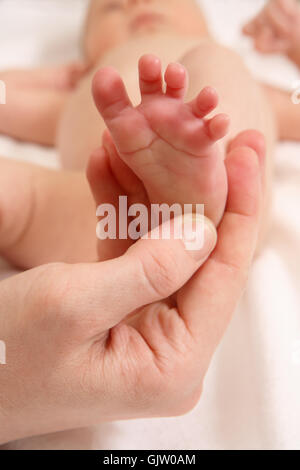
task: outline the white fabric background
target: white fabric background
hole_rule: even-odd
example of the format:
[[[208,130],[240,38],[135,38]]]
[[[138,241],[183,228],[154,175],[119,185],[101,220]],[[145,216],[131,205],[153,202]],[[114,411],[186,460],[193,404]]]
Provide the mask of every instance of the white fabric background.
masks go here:
[[[94,428],[73,431],[28,439],[10,444],[6,448],[27,449],[201,449],[300,449],[300,252],[299,248],[300,226],[299,206],[300,200],[300,145],[292,143],[278,144],[274,182],[274,206],[272,212],[272,225],[267,246],[253,267],[246,292],[233,321],[216,354],[206,380],[205,390],[201,401],[195,410],[187,416],[173,419],[159,419],[107,424]],[[86,4],[85,0],[0,0],[0,67],[23,66],[61,62],[77,57],[80,27]],[[298,72],[283,59],[276,57],[263,58],[252,52],[249,42],[239,34],[241,24],[262,6],[264,0],[204,0],[203,3],[213,30],[218,38],[242,53],[253,72],[259,78],[282,86],[289,90],[299,77]],[[25,145],[0,137],[0,154],[12,158],[19,158],[52,166],[57,165],[55,152],[30,145]],[[10,274],[9,268],[2,267],[2,276]]]

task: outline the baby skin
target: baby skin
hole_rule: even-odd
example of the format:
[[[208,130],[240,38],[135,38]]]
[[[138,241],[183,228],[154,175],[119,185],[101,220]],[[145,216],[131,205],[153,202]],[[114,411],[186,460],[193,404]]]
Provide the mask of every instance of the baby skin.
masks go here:
[[[261,12],[244,27],[244,33],[253,38],[256,49],[263,53],[281,53],[287,56],[300,68],[300,5],[298,0],[270,0]]]
[[[119,156],[123,161],[143,183],[150,202],[154,204],[166,203],[170,206],[175,203],[182,204],[205,204],[205,214],[218,226],[224,212],[227,194],[227,180],[224,162],[224,149],[217,142],[227,134],[229,127],[229,117],[221,113],[209,119],[205,119],[208,114],[215,109],[218,103],[217,91],[209,87],[204,88],[195,99],[188,103],[183,102],[187,86],[187,72],[181,64],[170,64],[165,72],[166,92],[163,91],[162,72],[160,60],[152,55],[145,55],[139,61],[139,78],[141,97],[141,104],[135,108],[131,103],[120,75],[113,68],[102,68],[95,76],[93,84],[93,92],[96,105],[109,131]],[[106,135],[106,142],[110,138]]]
[[[259,14],[246,24],[243,30],[244,34],[252,38],[256,49],[261,53],[266,54],[276,53],[284,55],[298,67],[300,68],[300,4],[298,0],[270,0]],[[300,112],[299,106],[295,106],[290,98],[291,93],[287,93],[269,86],[264,86],[265,91],[274,110],[277,120],[280,138],[284,140],[300,140],[299,130]]]
[[[95,103],[108,129],[103,136],[103,146],[92,155],[88,168],[88,178],[96,204],[111,203],[117,207],[118,195],[129,195],[129,203],[143,203],[147,206],[152,203],[204,204],[205,214],[218,226],[224,212],[227,196],[227,179],[224,161],[227,151],[224,139],[229,129],[229,117],[222,113],[206,118],[218,106],[218,94],[212,87],[206,87],[192,100],[185,103],[184,98],[187,89],[188,73],[182,65],[173,63],[168,66],[165,75],[166,89],[164,93],[160,59],[152,55],[144,55],[139,62],[139,78],[141,97],[141,104],[133,108],[120,75],[112,68],[102,68],[96,74],[93,81],[93,94]],[[3,212],[0,249],[16,263],[22,258],[24,266],[30,266],[33,249],[36,264],[45,258],[43,247],[46,239],[49,253],[55,253],[59,260],[70,261],[64,240],[58,240],[56,231],[51,229],[50,220],[54,221],[58,226],[63,226],[65,220],[72,221],[72,231],[82,234],[82,223],[90,237],[87,251],[82,251],[80,244],[73,241],[70,250],[76,255],[79,251],[82,259],[89,259],[89,248],[94,245],[94,208],[86,211],[91,205],[86,197],[88,191],[82,187],[82,175],[78,172],[62,172],[59,179],[55,173],[36,167],[33,172],[29,165],[23,164],[15,167],[15,163],[3,160],[3,165],[6,184],[1,185],[4,194],[9,194],[8,182],[14,179],[27,203],[16,224],[14,218],[17,214],[10,210]],[[261,135],[253,131],[246,131],[233,140],[229,148],[247,155],[247,151],[252,148],[260,155],[264,146]],[[105,260],[121,255],[131,244],[132,240],[106,240],[98,243],[98,260]],[[36,233],[45,241],[31,245]],[[7,202],[8,209],[12,207],[16,200]],[[79,218],[74,217],[74,208],[81,214]],[[31,179],[24,178],[27,172]],[[61,205],[62,194],[65,201]]]
[[[86,65],[82,68],[74,67],[34,74],[24,81],[24,74],[13,74],[23,85],[18,85],[7,79],[8,103],[0,112],[0,132],[24,140],[50,144],[56,139],[64,170],[58,172],[0,159],[0,253],[15,264],[27,268],[52,261],[75,262],[96,260],[95,231],[95,207],[84,172],[92,150],[99,149],[92,154],[88,168],[88,179],[97,204],[109,203],[117,207],[119,195],[127,195],[130,203],[205,204],[205,214],[218,226],[226,204],[227,184],[224,160],[230,149],[242,151],[250,147],[260,154],[263,147],[261,133],[265,137],[267,148],[265,179],[270,194],[273,145],[276,140],[274,117],[264,93],[235,53],[215,43],[209,36],[201,11],[193,0],[138,1],[93,0],[85,34]],[[99,242],[97,259],[108,259],[122,254],[129,247],[130,241]],[[139,87],[136,69],[139,58]],[[21,191],[11,192],[11,187],[18,187]],[[163,85],[162,68],[166,70]],[[92,86],[94,101],[90,98]],[[261,134],[254,132],[248,129],[257,129]]]

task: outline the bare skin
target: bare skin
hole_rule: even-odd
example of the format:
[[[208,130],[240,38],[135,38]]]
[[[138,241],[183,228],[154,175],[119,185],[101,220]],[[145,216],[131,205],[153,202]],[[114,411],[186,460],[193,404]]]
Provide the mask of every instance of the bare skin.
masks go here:
[[[287,56],[300,68],[300,6],[298,0],[270,0],[262,11],[244,27],[244,33],[253,38],[254,44],[257,50],[264,54],[275,53],[280,53]]]
[[[81,264],[73,266],[57,263],[33,269],[0,283],[1,300],[0,313],[0,330],[9,345],[9,361],[0,373],[0,444],[38,434],[61,431],[78,427],[96,425],[101,421],[180,415],[190,411],[196,404],[202,392],[205,375],[212,357],[230,321],[245,287],[257,240],[264,188],[261,181],[264,155],[242,146],[240,137],[232,143],[226,159],[229,188],[226,211],[218,230],[218,241],[215,250],[216,233],[211,223],[206,218],[205,245],[198,252],[186,252],[184,240],[140,240],[123,256],[105,263]],[[93,159],[90,173],[96,183],[97,167],[101,172],[101,159]],[[94,190],[99,191],[99,183],[95,185]],[[259,137],[252,135],[253,142]],[[209,259],[202,265],[213,249]]]
[[[252,38],[255,48],[262,54],[278,53],[284,55],[298,67],[300,68],[300,3],[296,0],[270,0],[259,14],[245,25],[243,30],[244,34]],[[282,140],[300,140],[299,124],[300,118],[300,107],[294,105],[291,99],[290,93],[268,86],[263,86],[277,120],[279,135]]]
[[[23,235],[14,246],[14,255],[6,248],[1,248],[9,245],[10,237],[8,232],[0,234],[0,250],[3,255],[22,267],[37,266],[40,262],[61,261],[75,262],[96,259],[95,245],[90,241],[94,235],[90,225],[83,223],[81,213],[90,214],[94,213],[94,204],[88,190],[84,175],[73,174],[72,170],[84,171],[90,153],[102,144],[102,133],[106,127],[105,122],[97,111],[90,93],[93,75],[96,71],[109,65],[114,67],[122,77],[129,97],[134,106],[139,105],[140,97],[137,64],[142,54],[146,51],[159,55],[164,69],[171,63],[176,62],[185,67],[189,77],[186,96],[186,103],[192,102],[203,88],[209,85],[217,90],[221,100],[215,110],[216,115],[227,113],[231,120],[230,132],[221,144],[220,155],[225,154],[224,150],[233,137],[246,129],[257,128],[266,137],[268,158],[265,178],[270,191],[272,159],[272,149],[276,139],[276,134],[272,113],[262,91],[252,78],[237,55],[206,38],[208,34],[202,14],[192,1],[185,3],[183,10],[181,0],[167,0],[163,5],[159,2],[119,2],[118,10],[112,14],[109,0],[95,0],[92,4],[94,11],[86,31],[86,52],[88,72],[77,84],[71,93],[68,89],[62,104],[57,108],[58,124],[57,142],[63,165],[69,171],[59,174],[59,184],[55,184],[54,173],[43,169],[43,179],[28,167],[28,181],[41,180],[34,185],[39,189],[35,195],[39,209],[31,212],[31,223],[26,223],[21,231]],[[225,198],[218,204],[212,203],[207,191],[199,195],[202,203],[208,206],[212,205],[211,216],[217,224],[226,201],[226,181],[219,187]],[[24,200],[20,194],[19,202],[14,200],[14,207],[2,206],[2,221],[9,211],[17,221],[17,214],[23,208]],[[52,199],[64,215],[64,223],[60,225],[54,209],[50,214],[48,209],[50,203],[45,194],[51,194]],[[115,198],[117,193],[113,194],[103,177],[101,182],[103,189],[103,202],[108,202],[108,197]],[[48,236],[41,236],[40,227],[44,219],[42,214],[48,211]],[[182,188],[182,201],[198,202],[189,192],[190,188]],[[158,199],[172,201],[168,187],[162,188]],[[216,165],[200,177],[206,181],[215,176]],[[71,201],[64,198],[66,194],[74,194],[73,210],[62,207]],[[81,211],[77,210],[78,200],[74,188],[81,194]],[[119,190],[119,182],[113,173],[114,189]],[[110,34],[112,29],[119,31],[119,36],[115,38]],[[142,183],[149,189],[149,182],[144,174]],[[187,18],[182,11],[190,20],[188,32],[186,28]],[[168,113],[169,105],[165,102],[164,109]],[[49,244],[49,238],[60,242]],[[150,17],[143,17],[146,8]],[[107,173],[113,172],[112,168],[107,168]],[[221,169],[222,160],[217,158]],[[103,248],[103,258],[107,257]],[[159,18],[150,15],[154,12]],[[183,151],[189,153],[188,147]],[[35,253],[43,253],[41,257]],[[113,37],[114,43],[109,42]],[[155,200],[154,194],[150,199]]]
[[[10,137],[29,142],[34,142],[41,145],[51,146],[55,141],[58,123],[60,119],[62,111],[66,104],[67,99],[80,79],[87,72],[87,67],[79,63],[72,63],[67,65],[50,68],[27,70],[12,70],[0,72],[0,80],[4,81],[6,85],[6,98],[7,104],[1,108],[0,119],[0,132]]]
[[[277,117],[277,122],[280,129],[280,138],[283,140],[300,141],[299,123],[300,121],[300,106],[295,104],[291,98],[291,93],[266,85],[265,84],[264,89],[266,94],[269,98],[272,108]]]
[[[224,164],[224,152],[217,142],[227,134],[229,126],[229,117],[224,114],[217,115],[210,119],[203,119],[217,106],[218,97],[214,89],[208,87],[202,90],[194,100],[187,104],[183,101],[187,83],[187,75],[184,67],[179,64],[170,64],[165,72],[166,92],[162,89],[161,63],[158,58],[152,55],[142,56],[139,65],[139,78],[142,103],[135,109],[128,97],[121,77],[111,68],[103,68],[96,74],[93,87],[95,102],[109,130],[120,157],[143,183],[151,203],[156,204],[166,203],[170,206],[176,202],[182,205],[190,203],[197,204],[207,200],[206,209],[207,215],[217,226],[223,214],[227,195],[227,177]]]
[[[10,160],[0,159],[0,200],[3,201],[0,208],[0,252],[15,265],[25,268],[51,262],[54,258],[72,263],[79,259],[85,259],[91,262],[96,260],[95,233],[95,210],[92,204],[88,183],[80,172],[59,172],[24,163],[17,163]],[[78,235],[70,239],[73,233]]]
[[[146,50],[158,56],[164,69],[172,62],[177,62],[189,51],[197,46],[202,39],[198,37],[182,37],[172,33],[159,31],[155,33],[150,33],[146,30],[142,35],[129,37],[126,41],[101,56],[92,67],[87,75],[82,79],[74,93],[70,97],[63,110],[61,119],[58,125],[57,139],[56,141],[63,167],[67,169],[74,169],[81,170],[85,168],[88,157],[102,142],[102,135],[107,126],[97,111],[91,95],[92,82],[95,74],[100,68],[109,66],[115,68],[122,77],[130,99],[136,107],[140,101],[140,95],[137,63]],[[78,114],[78,109],[82,110]]]

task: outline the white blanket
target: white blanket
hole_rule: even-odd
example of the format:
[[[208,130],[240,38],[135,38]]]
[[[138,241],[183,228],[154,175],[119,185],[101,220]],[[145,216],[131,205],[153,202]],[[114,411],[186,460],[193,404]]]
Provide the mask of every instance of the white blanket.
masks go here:
[[[290,143],[277,145],[272,226],[266,248],[253,267],[247,290],[233,321],[215,356],[207,377],[204,394],[197,408],[187,416],[173,419],[144,420],[101,425],[95,428],[62,433],[29,439],[10,444],[7,448],[28,449],[201,449],[300,449],[300,252],[299,248],[300,228],[299,206],[300,202],[300,145]],[[79,28],[86,2],[79,0],[0,0],[0,67],[33,65],[73,59],[77,55],[76,43],[79,38]],[[204,0],[204,5],[213,30],[220,40],[242,52],[253,72],[261,79],[278,84],[290,90],[299,77],[298,72],[284,60],[277,57],[261,58],[251,50],[249,42],[239,35],[240,25],[263,4],[263,0]],[[0,154],[8,157],[19,158],[53,166],[57,165],[55,152],[1,138],[0,143]],[[2,276],[12,274],[6,266],[2,271]]]

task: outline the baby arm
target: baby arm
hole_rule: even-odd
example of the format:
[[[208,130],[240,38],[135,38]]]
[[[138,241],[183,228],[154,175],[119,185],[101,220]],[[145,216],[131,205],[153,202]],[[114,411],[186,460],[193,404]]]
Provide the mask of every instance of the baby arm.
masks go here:
[[[96,209],[84,172],[56,171],[30,164],[0,158],[0,255],[21,268],[29,268],[52,262],[80,263],[97,261],[96,242]],[[144,203],[143,188],[121,161],[115,162],[113,170],[102,147],[94,153],[90,161],[88,175],[98,205],[103,204],[111,204],[117,208],[119,195],[128,195],[129,204],[137,202]],[[122,255],[132,244],[131,240],[117,240],[99,240],[97,248],[99,260],[111,259]],[[113,173],[122,171],[123,185],[119,183]]]
[[[83,66],[75,64],[71,65],[49,68],[30,70],[11,70],[0,73],[0,79],[5,83],[6,89],[6,104],[1,106],[0,119],[0,133],[25,141],[37,143],[43,145],[53,145],[55,140],[56,130],[61,111],[69,95],[85,71]]]

